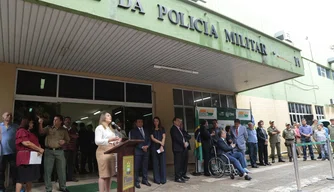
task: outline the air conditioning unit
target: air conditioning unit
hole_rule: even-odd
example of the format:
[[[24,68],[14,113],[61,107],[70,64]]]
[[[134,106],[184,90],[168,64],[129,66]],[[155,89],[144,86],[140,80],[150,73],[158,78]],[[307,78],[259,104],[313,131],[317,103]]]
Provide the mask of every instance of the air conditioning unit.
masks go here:
[[[279,39],[283,41],[285,41],[292,44],[292,39],[291,41],[290,33],[284,31],[280,31],[274,34],[275,38]]]

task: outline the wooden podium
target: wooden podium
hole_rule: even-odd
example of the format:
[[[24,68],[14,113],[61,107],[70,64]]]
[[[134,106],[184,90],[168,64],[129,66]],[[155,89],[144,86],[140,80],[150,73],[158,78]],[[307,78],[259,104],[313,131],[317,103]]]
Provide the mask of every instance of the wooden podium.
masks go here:
[[[105,152],[104,153],[104,154],[117,153],[117,192],[135,192],[134,181],[135,183],[134,170],[134,161],[135,147],[140,143],[144,142],[144,140],[128,140],[124,142],[122,142],[113,148]]]

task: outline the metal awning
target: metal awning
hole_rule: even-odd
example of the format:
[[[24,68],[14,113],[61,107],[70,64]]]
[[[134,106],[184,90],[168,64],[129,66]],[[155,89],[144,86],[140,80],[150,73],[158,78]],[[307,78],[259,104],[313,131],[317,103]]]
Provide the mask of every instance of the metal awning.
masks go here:
[[[186,85],[234,92],[238,92],[299,76],[298,74],[253,62],[234,56],[183,42],[163,36],[138,30],[56,9],[20,0],[0,0],[0,11],[1,15],[0,24],[0,62],[28,65],[106,75],[124,77],[135,79]],[[153,65],[166,66],[173,68],[198,72],[198,74],[188,73],[165,69],[156,69]]]

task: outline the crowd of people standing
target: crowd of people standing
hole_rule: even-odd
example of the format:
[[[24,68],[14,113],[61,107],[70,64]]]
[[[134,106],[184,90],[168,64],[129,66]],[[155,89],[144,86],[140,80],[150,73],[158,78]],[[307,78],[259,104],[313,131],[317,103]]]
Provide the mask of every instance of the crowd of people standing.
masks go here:
[[[52,192],[52,183],[53,169],[55,168],[60,191],[67,192],[66,181],[78,181],[75,177],[75,172],[78,171],[83,174],[89,172],[98,171],[99,178],[98,183],[100,192],[109,192],[112,178],[117,174],[117,159],[115,154],[104,154],[104,152],[116,146],[125,139],[139,139],[144,141],[136,146],[134,159],[135,187],[141,188],[140,184],[151,186],[148,179],[148,166],[150,154],[152,155],[153,169],[153,182],[160,185],[167,182],[165,145],[167,134],[158,116],[154,118],[152,128],[143,128],[143,118],[136,118],[133,129],[129,133],[128,138],[120,124],[113,126],[111,114],[106,112],[101,114],[99,124],[93,132],[93,125],[72,123],[70,117],[64,118],[60,115],[55,115],[52,126],[45,126],[43,118],[38,117],[37,130],[33,119],[22,117],[19,125],[12,123],[12,113],[7,112],[3,114],[3,121],[0,125],[1,135],[0,192],[5,191],[5,168],[9,164],[12,181],[16,188],[16,192],[20,192],[25,184],[25,192],[32,192],[32,182],[38,180],[43,174],[46,192]],[[241,125],[240,119],[234,119],[234,125],[223,128],[219,127],[217,120],[213,120],[212,130],[208,129],[208,121],[204,120],[200,121],[200,135],[203,147],[204,165],[204,176],[211,176],[208,163],[212,156],[211,152],[212,146],[216,144],[218,155],[225,154],[238,171],[239,176],[251,181],[250,172],[247,167],[246,152],[248,148],[251,167],[268,166],[275,162],[275,150],[279,162],[284,162],[281,153],[281,135],[285,140],[284,144],[287,148],[289,161],[292,162],[292,143],[309,143],[313,141],[317,142],[319,159],[328,160],[328,147],[325,141],[329,138],[334,138],[334,119],[330,119],[331,123],[327,128],[314,119],[312,126],[307,125],[305,118],[301,121],[301,125],[295,122],[292,127],[288,122],[282,133],[275,125],[273,120],[269,121],[269,127],[266,129],[262,120],[258,122],[257,129],[251,121],[247,126]],[[183,127],[182,118],[175,117],[172,121],[173,125],[170,130],[174,160],[174,182],[184,183],[190,179],[187,175],[188,155],[189,155],[191,135]],[[316,160],[313,151],[312,145],[306,145],[301,148],[296,147],[298,156],[303,155],[303,161],[307,160],[307,146],[309,149],[309,155],[312,160]],[[30,158],[34,153],[43,158],[42,166],[30,162]],[[46,135],[42,143],[39,139],[41,135]],[[268,156],[268,145],[271,147],[271,154]],[[78,152],[81,158],[79,163]],[[268,161],[269,156],[272,161]],[[142,178],[140,183],[140,175]]]

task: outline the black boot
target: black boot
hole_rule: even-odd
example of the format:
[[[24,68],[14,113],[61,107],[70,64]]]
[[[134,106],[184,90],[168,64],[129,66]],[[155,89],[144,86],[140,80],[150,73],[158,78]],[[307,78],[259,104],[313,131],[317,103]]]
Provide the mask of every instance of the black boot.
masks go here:
[[[275,163],[275,158],[272,158],[272,163]]]
[[[281,158],[279,158],[279,162],[286,162]]]

